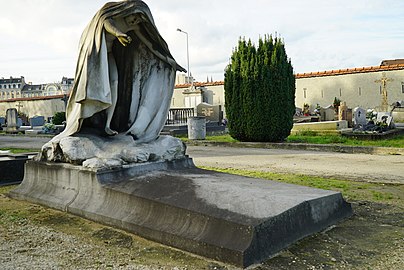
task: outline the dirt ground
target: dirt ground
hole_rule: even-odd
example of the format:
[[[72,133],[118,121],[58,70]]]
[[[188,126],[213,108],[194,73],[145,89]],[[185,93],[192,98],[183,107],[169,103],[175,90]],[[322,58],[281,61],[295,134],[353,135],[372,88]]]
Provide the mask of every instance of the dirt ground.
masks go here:
[[[302,170],[291,170],[286,172],[293,173],[311,174],[310,164],[321,163],[322,169],[315,173],[325,176],[331,175],[340,179],[349,179],[349,175],[361,175],[350,180],[372,181],[386,194],[386,190],[392,195],[386,199],[369,196],[369,200],[351,201],[354,213],[352,217],[324,231],[301,240],[263,263],[248,268],[256,270],[293,269],[404,269],[404,191],[403,178],[396,178],[404,175],[403,156],[370,156],[360,155],[356,157],[351,154],[296,152],[265,152],[253,155],[245,149],[238,149],[238,154],[210,150],[194,148],[190,148],[191,155],[197,165],[216,167],[256,170],[264,168],[273,171],[285,172],[284,167],[295,168],[301,166]],[[233,266],[209,260],[146,240],[129,233],[96,223],[62,212],[21,201],[16,201],[7,197],[7,192],[16,186],[0,187],[0,269],[191,269],[238,269]],[[342,174],[335,173],[333,167],[343,168]],[[298,160],[302,160],[300,166],[293,166]],[[356,170],[355,164],[359,164],[360,169]],[[286,165],[289,159],[292,165]]]
[[[238,269],[232,266],[212,261],[148,241],[131,234],[86,220],[72,215],[25,202],[12,200],[5,195],[12,187],[2,187],[0,191],[0,269],[230,269]],[[403,269],[404,261],[404,206],[400,203],[389,204],[366,201],[352,201],[354,214],[351,218],[332,227],[327,230],[304,239],[286,249],[273,258],[249,268],[255,270],[288,269]]]

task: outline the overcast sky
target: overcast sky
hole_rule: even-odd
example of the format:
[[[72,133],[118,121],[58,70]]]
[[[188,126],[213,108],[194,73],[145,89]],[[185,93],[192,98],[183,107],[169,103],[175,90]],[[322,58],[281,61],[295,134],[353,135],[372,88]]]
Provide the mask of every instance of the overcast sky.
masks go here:
[[[404,1],[399,0],[231,0],[147,0],[159,31],[168,44],[173,56],[183,67],[187,67],[186,46],[186,35],[175,30],[179,28],[189,33],[190,71],[197,81],[206,81],[207,77],[217,80],[223,80],[224,69],[240,36],[248,38],[257,43],[258,37],[267,34],[278,33],[285,41],[287,54],[291,58],[295,73],[378,65],[384,59],[404,58]],[[0,0],[0,77],[14,77],[25,76],[26,80],[36,84],[60,81],[63,76],[74,77],[79,38],[84,28],[99,8],[108,1],[98,0]]]

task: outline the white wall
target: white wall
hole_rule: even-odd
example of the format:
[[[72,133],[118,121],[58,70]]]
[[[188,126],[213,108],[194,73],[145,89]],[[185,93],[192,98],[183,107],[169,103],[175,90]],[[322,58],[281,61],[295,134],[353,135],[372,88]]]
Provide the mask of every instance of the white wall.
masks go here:
[[[367,109],[380,106],[382,101],[382,96],[380,92],[381,83],[376,81],[381,79],[384,72],[388,79],[392,79],[392,81],[387,83],[388,101],[389,105],[398,100],[404,100],[403,86],[404,82],[404,70],[392,70],[390,71],[384,71],[361,73],[341,75],[327,76],[296,79],[296,97],[295,102],[296,106],[302,108],[304,103],[308,103],[312,109],[318,104],[323,107],[325,107],[333,103],[335,97],[345,102],[349,108],[360,107]],[[306,97],[304,97],[304,89],[306,89]]]

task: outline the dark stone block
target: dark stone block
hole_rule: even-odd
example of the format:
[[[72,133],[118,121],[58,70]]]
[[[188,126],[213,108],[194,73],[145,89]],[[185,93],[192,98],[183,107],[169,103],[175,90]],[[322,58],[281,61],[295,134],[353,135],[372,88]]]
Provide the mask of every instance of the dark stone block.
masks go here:
[[[42,204],[132,232],[149,239],[217,260],[243,267],[259,262],[272,256],[295,241],[324,229],[351,215],[351,206],[344,201],[340,193],[271,181],[233,175],[198,169],[193,166],[192,159],[131,165],[119,170],[95,171],[85,170],[81,167],[65,164],[55,164],[29,161],[26,165],[26,173],[23,183],[9,194],[12,197]]]
[[[0,157],[0,185],[7,185],[16,183],[20,183],[23,180],[24,176],[24,165],[27,160],[28,160],[28,156],[24,155],[19,155],[15,157],[7,155],[7,156]]]

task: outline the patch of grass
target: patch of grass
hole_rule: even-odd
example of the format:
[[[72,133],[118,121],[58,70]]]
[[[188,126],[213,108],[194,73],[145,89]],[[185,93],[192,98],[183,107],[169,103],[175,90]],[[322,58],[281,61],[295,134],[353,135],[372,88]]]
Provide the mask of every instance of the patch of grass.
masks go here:
[[[364,146],[387,147],[391,147],[404,148],[404,135],[400,135],[396,137],[388,139],[371,141],[369,140],[362,140],[344,137],[340,135],[333,134],[325,135],[321,135],[314,131],[302,131],[295,135],[290,135],[285,142],[290,143],[298,143],[321,144],[337,144],[355,146]],[[221,135],[207,136],[205,141],[214,142],[226,142],[230,143],[239,142],[238,140],[232,138],[229,134]],[[181,139],[186,142],[188,140],[185,136]]]
[[[337,135],[291,135],[287,138],[286,142],[291,143],[301,143],[320,144],[347,144],[348,140],[347,138]]]
[[[372,195],[374,200],[377,201],[381,201],[392,200],[394,198],[393,194],[389,193],[383,192],[372,190],[370,191]]]
[[[214,142],[227,143],[240,142],[229,135],[227,134],[223,134],[225,135],[218,135],[206,136],[205,141]],[[190,141],[186,135],[183,136],[175,136],[179,138],[184,142],[186,142]]]
[[[12,185],[13,186],[0,186],[0,194],[3,195],[7,193],[16,187]]]
[[[206,139],[208,141],[227,142],[237,142],[239,141],[235,139],[230,136],[231,135],[226,134],[224,135],[219,135],[211,136],[207,136]]]
[[[269,172],[234,169],[230,168],[226,169],[210,167],[202,167],[203,169],[212,170],[220,172],[245,176],[249,177],[258,178],[305,186],[322,189],[337,191],[342,193],[347,200],[362,200],[395,204],[404,205],[404,185],[392,184],[385,184],[362,182],[357,182],[348,180],[344,180],[303,175],[273,173]]]
[[[41,149],[33,148],[28,149],[20,148],[0,148],[0,150],[5,151],[10,151],[10,152],[15,154],[22,153],[35,152],[39,152],[40,150]]]
[[[400,135],[396,137],[382,140],[373,140],[375,141],[367,140],[362,140],[344,137],[340,135],[320,135],[322,136],[316,135],[302,135],[291,135],[287,138],[287,142],[294,143],[300,143],[323,144],[339,144],[355,146],[365,146],[388,147],[393,147],[404,148],[404,135]]]

